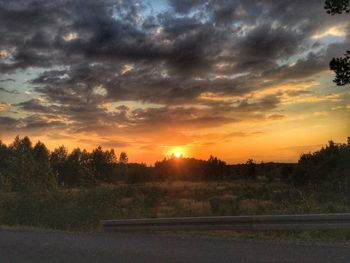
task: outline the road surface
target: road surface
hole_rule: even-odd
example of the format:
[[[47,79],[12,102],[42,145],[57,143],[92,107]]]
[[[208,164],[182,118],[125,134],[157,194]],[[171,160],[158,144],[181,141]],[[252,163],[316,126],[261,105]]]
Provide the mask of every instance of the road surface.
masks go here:
[[[184,237],[165,235],[130,233],[76,233],[30,230],[0,230],[0,263],[15,263],[19,262],[34,263],[49,262],[70,263],[108,262],[135,263],[143,262],[147,263],[166,262],[164,263],[182,262],[190,263],[205,262],[211,263],[218,262],[242,263],[277,262],[313,262],[317,263],[326,262],[350,262],[350,247],[340,245],[312,244],[298,244],[290,242],[265,241],[225,238],[207,238],[191,236]]]

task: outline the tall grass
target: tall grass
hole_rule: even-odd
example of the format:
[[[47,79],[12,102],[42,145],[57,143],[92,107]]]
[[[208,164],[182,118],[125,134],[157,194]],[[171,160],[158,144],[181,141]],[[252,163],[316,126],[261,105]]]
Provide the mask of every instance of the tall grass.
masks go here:
[[[0,193],[0,224],[7,225],[22,225],[67,230],[93,230],[97,228],[100,220],[105,219],[156,217],[241,215],[248,214],[279,214],[337,212],[350,212],[350,197],[347,193],[315,192],[305,192],[288,186],[282,183],[251,183],[238,180],[230,183],[186,183],[180,182],[137,185],[130,185],[126,184],[117,186],[107,185],[91,188],[64,190],[45,192]]]

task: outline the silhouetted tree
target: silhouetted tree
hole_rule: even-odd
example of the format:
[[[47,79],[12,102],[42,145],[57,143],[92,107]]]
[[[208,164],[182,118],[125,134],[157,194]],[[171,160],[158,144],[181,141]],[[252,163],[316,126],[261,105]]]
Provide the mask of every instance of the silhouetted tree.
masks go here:
[[[86,153],[82,152],[80,148],[76,148],[68,155],[66,163],[66,167],[64,175],[62,179],[67,186],[77,186],[83,183],[84,184],[87,182],[86,178],[91,178],[91,171],[90,171],[86,161]]]
[[[3,190],[11,190],[11,180],[10,180],[8,172],[9,168],[9,164],[10,152],[7,146],[0,140],[0,189]]]
[[[350,51],[346,51],[345,57],[335,58],[332,59],[330,63],[330,69],[334,71],[336,74],[334,81],[338,86],[342,86],[350,83]],[[344,12],[349,13],[350,13],[350,0],[326,0],[325,3],[325,8],[329,14],[333,15],[336,14],[340,14]]]
[[[326,0],[325,3],[325,8],[327,11],[327,13],[332,15],[336,14],[340,14],[344,12],[349,13],[350,11],[350,0]]]
[[[32,182],[37,189],[46,189],[46,190],[54,188],[57,186],[57,179],[51,168],[50,163],[50,157],[49,151],[44,144],[39,141],[40,142],[37,142],[33,149],[33,155],[35,162],[35,167],[34,171],[33,178],[31,178]]]
[[[52,169],[54,174],[56,175],[58,182],[59,186],[65,186],[65,177],[68,153],[66,148],[64,146],[60,146],[52,151],[50,157],[50,165]]]
[[[122,163],[127,164],[128,162],[128,157],[126,153],[125,152],[121,152],[119,158],[119,163]]]
[[[35,170],[35,160],[34,160],[32,144],[30,140],[27,136],[22,139],[18,136],[17,136],[14,141],[9,147],[11,155],[9,162],[8,175],[11,182],[11,186],[14,191],[20,191],[34,188],[34,182],[33,178]]]
[[[7,149],[4,145],[0,144],[1,166],[0,172],[1,176],[0,180],[2,186],[6,185],[8,189],[11,189],[16,191],[33,190],[47,190],[56,187],[56,179],[51,169],[49,159],[49,151],[43,143],[39,142],[33,148],[30,140],[27,136],[21,139],[18,135],[12,144]]]
[[[332,141],[330,141],[328,145],[320,150],[313,153],[303,154],[300,159],[291,179],[297,185],[310,188],[317,188],[321,186],[325,186],[328,188],[334,188],[338,190],[343,190],[350,189],[350,144],[337,144]]]
[[[340,57],[341,58],[333,58],[330,63],[330,69],[334,71],[336,74],[334,81],[338,86],[342,86],[350,83],[350,51],[347,51],[344,58]]]
[[[127,155],[122,154],[117,163],[114,150],[104,151],[101,146],[90,152],[76,148],[69,155],[66,149],[62,146],[54,150],[51,154],[44,144],[39,142],[33,147],[29,137],[21,138],[17,136],[12,144],[8,147],[0,141],[0,189],[19,191],[36,190],[48,190],[54,188],[58,178],[59,186],[71,187],[88,186],[103,182],[116,183],[120,181],[131,183],[141,183],[150,180],[188,180],[192,181],[205,180],[224,180],[242,177],[254,179],[258,176],[264,175],[269,179],[280,178],[299,186],[316,188],[320,186],[342,190],[350,190],[350,136],[345,144],[337,144],[332,141],[325,147],[313,153],[303,154],[297,164],[262,163],[257,165],[251,158],[245,164],[229,165],[212,155],[207,161],[190,158],[171,158],[156,162],[153,168],[143,164],[127,163]]]
[[[85,150],[81,151],[79,163],[79,170],[78,185],[85,186],[93,185],[97,183],[95,182],[101,178],[96,177],[98,173],[98,175],[103,175],[103,174],[100,170],[96,169],[94,161],[93,153],[88,152],[84,149]]]
[[[226,176],[226,163],[222,161],[216,157],[214,157],[211,155],[208,160],[206,164],[207,164],[207,176],[206,174],[207,179],[211,179],[215,180],[222,179]]]
[[[112,149],[109,151],[103,151],[102,147],[100,145],[98,148],[94,149],[92,153],[91,154],[91,168],[94,174],[94,178],[99,181],[110,181],[112,180],[113,172],[113,168],[112,163],[113,165],[116,161],[114,150]]]
[[[246,177],[251,179],[255,179],[256,177],[256,164],[253,159],[248,159],[248,161],[246,163],[246,169],[247,167],[246,173]]]

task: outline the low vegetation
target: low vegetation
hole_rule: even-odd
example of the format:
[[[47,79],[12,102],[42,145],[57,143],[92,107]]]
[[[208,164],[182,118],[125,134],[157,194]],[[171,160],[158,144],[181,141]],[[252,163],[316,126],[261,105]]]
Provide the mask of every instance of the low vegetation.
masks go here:
[[[113,151],[104,151],[100,146],[91,153],[77,149],[68,154],[63,146],[50,153],[43,143],[38,142],[33,148],[28,137],[21,139],[17,137],[12,145],[0,144],[0,180],[1,184],[0,199],[0,225],[22,225],[69,230],[95,230],[100,219],[157,217],[268,214],[321,213],[350,212],[349,184],[350,180],[350,139],[346,145],[331,142],[325,147],[316,152],[302,155],[297,164],[262,163],[258,164],[251,160],[244,164],[229,165],[214,157],[210,157],[208,161],[182,158],[170,158],[157,163],[151,167],[140,164],[129,164],[125,153],[117,160]],[[343,232],[344,236],[349,237],[349,233]]]

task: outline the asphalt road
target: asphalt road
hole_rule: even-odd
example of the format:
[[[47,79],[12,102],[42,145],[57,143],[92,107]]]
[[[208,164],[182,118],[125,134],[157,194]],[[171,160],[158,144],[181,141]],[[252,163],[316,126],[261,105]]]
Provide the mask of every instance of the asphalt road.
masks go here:
[[[171,263],[176,262],[196,263],[201,262],[219,262],[242,263],[250,262],[254,263],[263,262],[318,262],[350,262],[350,247],[338,245],[312,244],[297,244],[289,242],[259,241],[239,239],[168,236],[151,234],[123,233],[74,233],[47,231],[21,230],[0,230],[0,263],[24,262],[28,263],[55,262],[72,262],[76,263],[103,262],[119,262],[123,263],[140,262],[150,263],[161,262]]]

